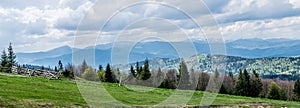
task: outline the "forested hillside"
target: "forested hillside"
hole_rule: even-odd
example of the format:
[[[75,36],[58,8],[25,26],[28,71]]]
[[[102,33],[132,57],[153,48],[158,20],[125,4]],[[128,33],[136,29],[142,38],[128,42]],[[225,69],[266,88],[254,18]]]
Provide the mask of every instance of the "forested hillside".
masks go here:
[[[239,72],[239,69],[252,69],[257,71],[261,76],[268,75],[287,75],[294,76],[300,73],[300,57],[282,57],[260,58],[246,58],[230,56],[215,55],[213,56],[205,54],[200,54],[202,55],[193,56],[188,58],[184,58],[189,68],[206,72],[213,72],[214,69],[212,67],[213,63],[217,63],[225,66],[227,74],[229,72],[235,73],[235,74]],[[151,60],[151,66],[154,68],[160,67],[165,68],[179,68],[179,59],[168,59],[156,58]]]

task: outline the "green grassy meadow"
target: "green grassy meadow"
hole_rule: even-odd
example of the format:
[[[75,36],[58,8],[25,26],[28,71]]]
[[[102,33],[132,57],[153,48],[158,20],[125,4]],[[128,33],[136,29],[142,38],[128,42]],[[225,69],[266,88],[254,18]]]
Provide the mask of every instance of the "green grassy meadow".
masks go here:
[[[39,77],[26,77],[18,75],[2,74],[0,77],[0,107],[98,107],[96,106],[89,106],[85,100],[81,95],[78,88],[75,80],[68,79],[54,80],[48,80],[47,78]],[[93,84],[100,85],[105,88],[112,97],[120,102],[129,106],[148,106],[155,105],[166,99],[171,96],[174,92],[174,90],[166,89],[152,88],[137,86],[129,85],[124,86],[120,86],[117,84],[106,83],[92,82],[84,82]],[[265,106],[282,107],[282,106],[290,108],[300,108],[300,102],[282,101],[276,100],[272,100],[261,98],[254,98],[238,96],[227,95],[219,94],[215,100],[214,99],[213,105],[218,106],[240,106],[244,107]],[[187,105],[190,106],[195,106],[199,105],[201,100],[204,93],[200,91],[196,91],[192,96]],[[127,88],[130,87],[144,89],[154,89],[146,92],[139,92]],[[179,91],[182,92],[194,92],[192,91]],[[101,93],[94,96],[101,96]]]

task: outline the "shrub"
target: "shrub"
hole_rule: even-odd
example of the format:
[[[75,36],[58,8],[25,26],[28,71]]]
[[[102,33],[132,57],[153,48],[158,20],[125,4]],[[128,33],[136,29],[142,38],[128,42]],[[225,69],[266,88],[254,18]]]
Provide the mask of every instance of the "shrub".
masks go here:
[[[269,90],[267,96],[268,99],[285,100],[286,100],[286,97],[284,92],[275,82],[271,82],[270,87],[269,85]]]
[[[87,68],[82,75],[83,78],[90,81],[94,81],[98,80],[98,77],[95,71],[91,68]]]

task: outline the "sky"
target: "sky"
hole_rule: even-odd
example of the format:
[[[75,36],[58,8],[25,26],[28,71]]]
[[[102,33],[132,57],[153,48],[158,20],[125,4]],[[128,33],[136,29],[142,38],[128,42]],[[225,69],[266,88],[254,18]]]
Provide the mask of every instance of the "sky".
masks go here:
[[[300,11],[300,0],[207,0],[203,0],[205,7],[209,9],[209,15],[203,14],[203,7],[195,5],[195,3],[191,2],[177,3],[183,7],[192,10],[190,14],[193,18],[188,17],[178,9],[171,8],[150,4],[133,5],[129,6],[126,0],[119,0],[120,2],[115,2],[118,0],[20,0],[1,0],[0,7],[0,49],[5,49],[11,41],[15,50],[17,52],[33,52],[44,51],[66,45],[81,48],[94,45],[94,37],[101,34],[101,39],[96,40],[96,44],[102,44],[111,42],[121,35],[126,37],[125,39],[131,40],[135,38],[134,36],[142,36],[146,37],[160,34],[162,37],[171,35],[173,36],[165,39],[175,41],[180,41],[185,40],[182,35],[187,34],[193,39],[205,39],[204,35],[191,19],[200,19],[204,25],[200,28],[208,28],[218,27],[221,34],[226,41],[251,38],[260,38],[264,39],[277,38],[300,39]],[[209,19],[212,18],[217,22],[217,25],[206,25],[207,15]],[[74,45],[74,38],[79,39],[78,45]],[[100,33],[101,24],[107,24]],[[162,3],[169,0],[155,0]],[[151,17],[150,19],[142,19],[140,18]],[[119,7],[119,11],[112,10]],[[130,1],[141,1],[139,0],[127,0]],[[172,0],[175,2],[179,0]]]

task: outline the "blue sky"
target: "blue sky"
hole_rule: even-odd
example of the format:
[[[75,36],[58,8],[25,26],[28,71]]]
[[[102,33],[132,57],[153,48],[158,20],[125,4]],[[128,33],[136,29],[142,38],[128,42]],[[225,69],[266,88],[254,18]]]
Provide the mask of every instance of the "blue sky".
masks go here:
[[[81,47],[94,45],[88,41],[89,37],[97,35],[99,31],[99,26],[93,22],[104,22],[108,20],[102,16],[113,14],[108,10],[101,10],[101,7],[106,6],[108,7],[123,6],[122,2],[111,2],[108,0],[100,0],[96,2],[96,0],[20,0],[1,0],[0,7],[0,49],[7,48],[9,41],[13,42],[16,52],[30,52],[43,51],[65,45],[72,46],[77,27],[81,20],[85,18],[86,25],[82,25],[77,35],[79,39],[83,40]],[[300,0],[211,0],[203,0],[211,12],[211,14],[219,24],[220,30],[225,40],[234,40],[242,38],[261,38],[265,39],[272,38],[279,38],[300,39]],[[172,31],[172,35],[177,36],[173,41],[181,41],[181,33],[175,28],[169,27],[168,23],[161,23],[158,21],[150,21],[146,22],[141,21],[141,24],[135,24],[128,27],[129,22],[133,21],[146,16],[157,16],[170,20],[175,24],[197,37],[197,30],[193,29],[195,26],[188,18],[174,10],[162,7],[151,5],[142,5],[135,7],[126,9],[121,13],[114,17],[108,28],[104,32],[105,34],[98,43],[106,43],[114,39],[117,32],[122,30],[127,27],[127,31],[122,31],[122,33],[135,33],[146,36],[148,32],[159,31]],[[201,13],[198,7],[193,7],[190,1],[180,5],[184,5],[195,11],[191,13],[196,15]],[[103,11],[101,15],[93,15],[93,9]],[[150,25],[159,25],[159,27],[155,26]],[[90,15],[94,17],[86,17]]]

